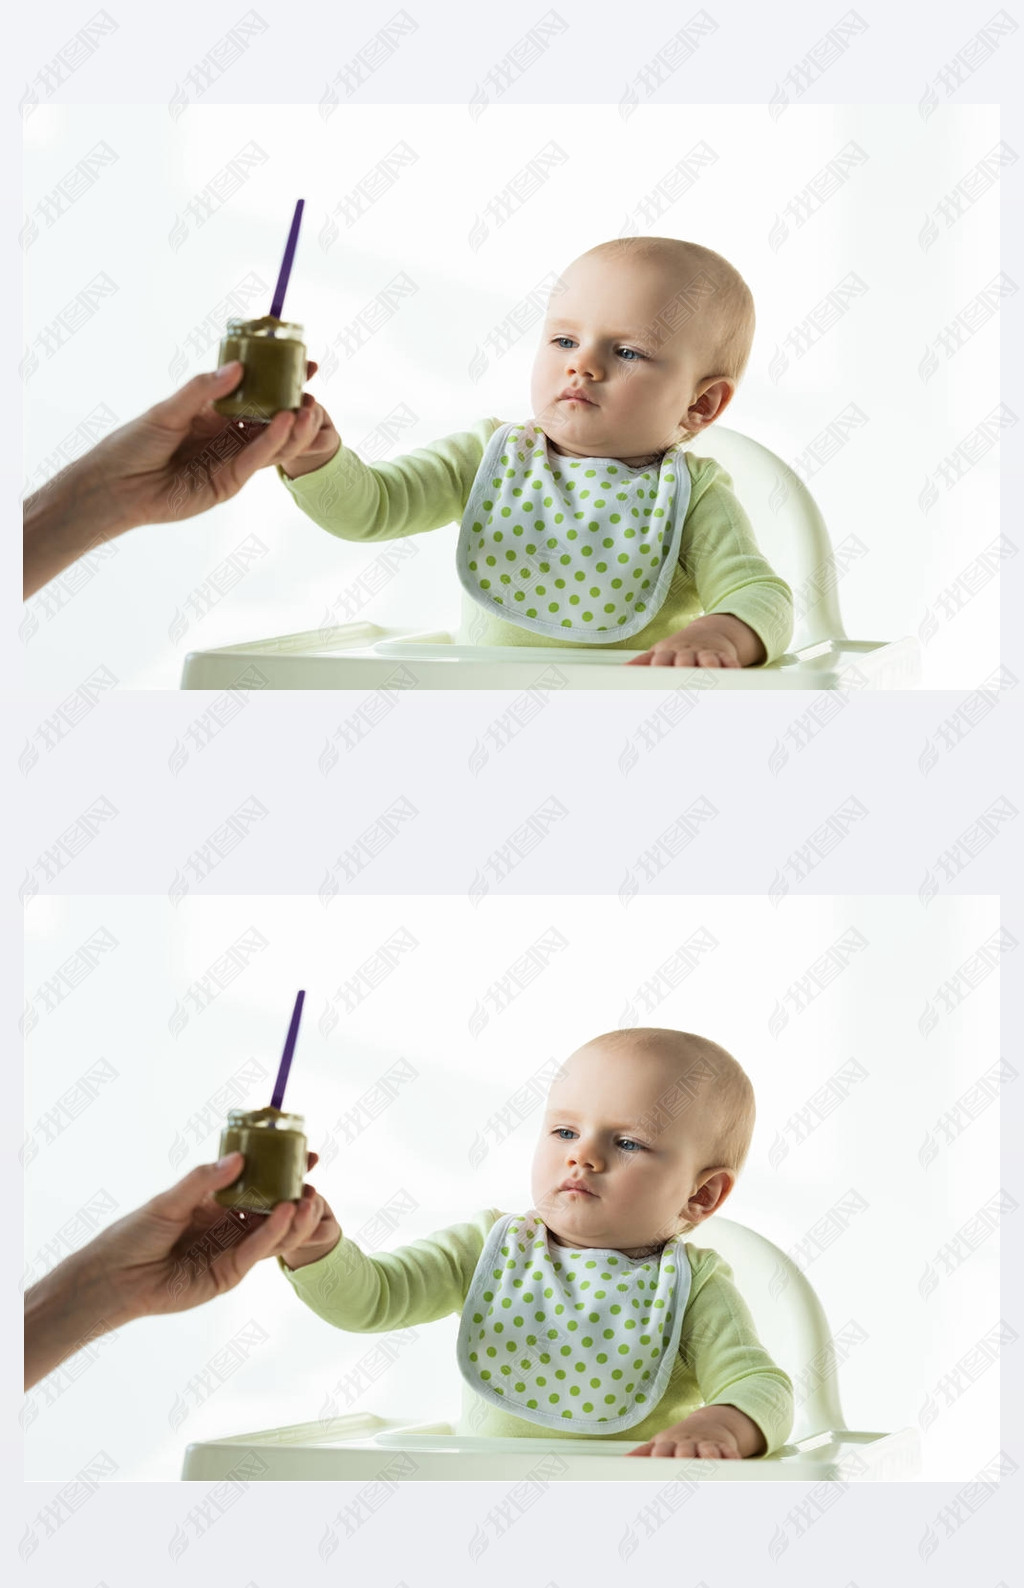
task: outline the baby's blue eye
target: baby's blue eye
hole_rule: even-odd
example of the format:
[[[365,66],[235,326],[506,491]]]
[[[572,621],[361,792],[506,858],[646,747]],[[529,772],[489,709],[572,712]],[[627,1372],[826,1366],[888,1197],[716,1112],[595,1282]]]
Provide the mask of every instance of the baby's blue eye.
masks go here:
[[[645,1147],[631,1138],[619,1138],[616,1145],[627,1151],[628,1155],[633,1155],[647,1151]],[[570,1127],[556,1127],[551,1133],[563,1140],[573,1138],[576,1134]]]
[[[622,353],[632,355],[626,361],[631,362],[643,360],[645,356],[636,350],[624,347],[618,350]],[[552,339],[556,344],[571,343],[573,339],[567,336],[562,336]]]

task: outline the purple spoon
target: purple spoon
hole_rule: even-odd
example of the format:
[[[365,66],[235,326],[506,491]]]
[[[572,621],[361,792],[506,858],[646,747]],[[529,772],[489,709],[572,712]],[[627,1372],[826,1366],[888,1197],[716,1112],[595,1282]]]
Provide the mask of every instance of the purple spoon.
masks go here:
[[[297,201],[276,286],[270,311],[270,317],[280,319],[295,253],[305,200],[301,199]]]
[[[300,990],[297,995],[274,1088],[271,1104],[271,1108],[280,1111],[296,1042],[305,994],[304,990]]]

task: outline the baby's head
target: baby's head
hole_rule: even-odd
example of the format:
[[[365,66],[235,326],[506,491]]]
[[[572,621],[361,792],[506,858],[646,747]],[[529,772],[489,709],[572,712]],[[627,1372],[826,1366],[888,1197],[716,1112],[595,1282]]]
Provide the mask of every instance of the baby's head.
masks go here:
[[[749,356],[755,321],[752,295],[738,272],[720,255],[699,245],[671,238],[637,237],[604,242],[580,256],[563,272],[552,294],[530,385],[534,417],[556,450],[571,457],[613,457],[636,467],[651,460],[673,444],[699,433],[721,415],[733,394]],[[561,395],[569,388],[582,390],[591,402],[568,401]]]
[[[636,1256],[699,1224],[720,1206],[730,1192],[749,1148],[755,1113],[753,1089],[741,1066],[722,1048],[705,1038],[669,1029],[643,1028],[610,1032],[591,1041],[572,1054],[551,1088],[532,1172],[532,1203],[552,1235],[563,1245],[614,1249]],[[569,1182],[578,1182],[591,1193],[562,1189]]]

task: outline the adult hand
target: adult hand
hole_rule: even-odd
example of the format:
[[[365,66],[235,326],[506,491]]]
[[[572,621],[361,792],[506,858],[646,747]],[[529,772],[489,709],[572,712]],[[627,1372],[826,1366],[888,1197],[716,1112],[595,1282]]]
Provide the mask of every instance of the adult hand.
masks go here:
[[[233,497],[258,469],[274,464],[287,446],[294,428],[315,400],[306,392],[299,412],[281,411],[266,424],[225,418],[214,411],[212,402],[229,394],[242,377],[242,365],[236,361],[214,373],[197,375],[177,392],[105,438],[30,497],[25,504],[24,555],[24,593],[27,598],[95,544],[138,526],[184,520]],[[308,362],[307,379],[315,372],[318,364]]]
[[[269,1214],[250,1215],[222,1207],[214,1201],[214,1193],[237,1179],[244,1159],[236,1151],[215,1164],[199,1166],[175,1185],[109,1228],[92,1243],[95,1260],[102,1263],[115,1280],[125,1318],[182,1311],[193,1308],[235,1287],[258,1261],[278,1254],[290,1240],[289,1230],[306,1201],[278,1203]],[[307,1168],[317,1161],[317,1154],[307,1154]]]
[[[300,412],[281,411],[267,423],[225,418],[215,412],[212,402],[229,394],[240,381],[243,367],[237,360],[213,374],[196,376],[177,392],[98,444],[86,460],[104,479],[131,524],[159,523],[192,517],[234,496],[256,471],[277,461],[304,409],[315,406],[312,396],[305,394]],[[307,380],[317,370],[317,364],[307,363]]]
[[[27,1293],[25,1309],[26,1389],[87,1342],[138,1317],[189,1310],[235,1287],[258,1262],[278,1254],[288,1243],[291,1226],[303,1203],[280,1203],[267,1215],[253,1217],[220,1207],[213,1199],[216,1191],[232,1183],[241,1171],[242,1155],[234,1152],[214,1164],[199,1166],[174,1185],[111,1226],[56,1268]],[[308,1167],[318,1160],[315,1154],[308,1155]]]

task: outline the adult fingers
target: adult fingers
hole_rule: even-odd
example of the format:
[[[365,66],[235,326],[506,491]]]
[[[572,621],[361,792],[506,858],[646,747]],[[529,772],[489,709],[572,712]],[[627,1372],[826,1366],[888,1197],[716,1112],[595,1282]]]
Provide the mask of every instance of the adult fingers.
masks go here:
[[[313,1168],[319,1160],[319,1154],[313,1151],[309,1151],[307,1154],[307,1171]]]
[[[259,427],[259,433],[244,448],[233,461],[231,478],[234,491],[240,489],[258,470],[279,461],[291,439],[294,429],[295,415],[289,411],[283,410],[274,416],[270,422]]]
[[[191,1217],[197,1206],[215,1191],[228,1185],[238,1178],[244,1160],[241,1153],[234,1151],[217,1162],[200,1166],[192,1170],[172,1187],[150,1199],[147,1208],[154,1215],[174,1223],[185,1223]]]
[[[258,1262],[275,1254],[282,1243],[290,1238],[290,1231],[294,1224],[296,1203],[280,1203],[239,1243],[221,1254],[211,1266],[219,1291],[233,1288]]]
[[[143,417],[157,426],[171,431],[185,433],[192,419],[209,403],[228,394],[241,380],[243,369],[241,362],[237,360],[223,366],[218,371],[196,375],[170,397],[152,406]]]
[[[310,379],[317,371],[319,367],[318,363],[314,361],[307,361],[306,370],[306,380]]]

